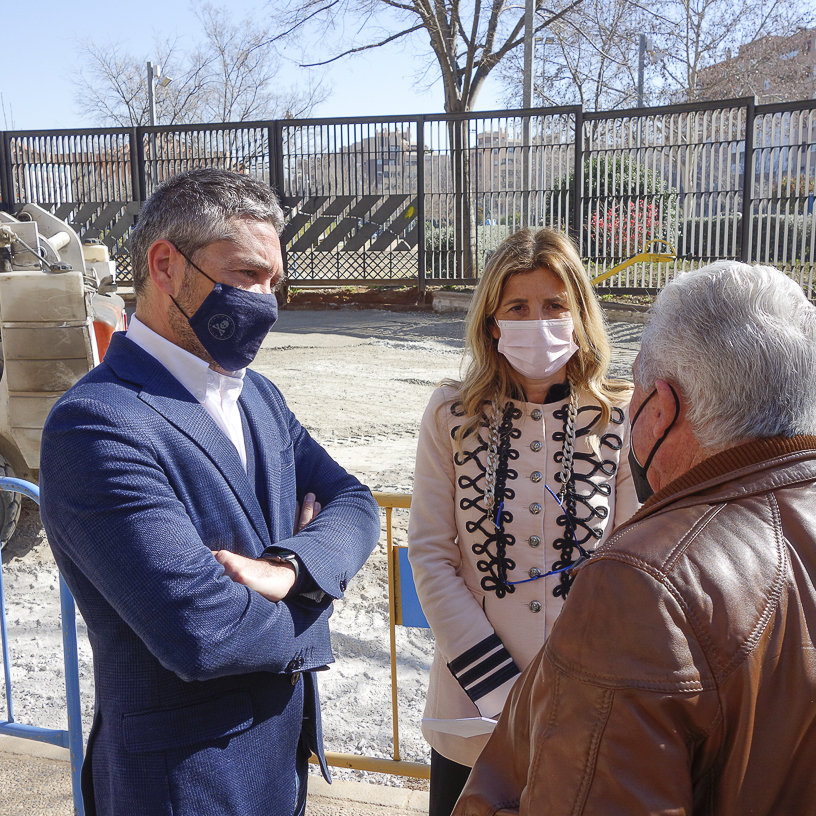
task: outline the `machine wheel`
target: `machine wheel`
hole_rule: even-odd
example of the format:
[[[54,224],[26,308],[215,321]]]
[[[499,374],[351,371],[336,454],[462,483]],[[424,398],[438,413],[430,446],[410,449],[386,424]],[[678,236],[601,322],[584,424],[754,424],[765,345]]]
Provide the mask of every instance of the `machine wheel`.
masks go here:
[[[4,548],[15,532],[19,518],[22,498],[20,494],[6,491],[0,491],[0,549]],[[15,475],[10,464],[0,455],[0,477],[14,477]]]

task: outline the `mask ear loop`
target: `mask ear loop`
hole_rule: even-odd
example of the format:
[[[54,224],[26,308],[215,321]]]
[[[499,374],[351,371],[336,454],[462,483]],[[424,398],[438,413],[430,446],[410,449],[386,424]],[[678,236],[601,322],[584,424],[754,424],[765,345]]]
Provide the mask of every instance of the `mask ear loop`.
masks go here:
[[[186,262],[201,274],[216,285],[218,283],[208,275],[183,252],[174,245],[173,245],[177,252],[184,258]],[[191,318],[180,306],[173,296],[169,296],[176,307],[189,322]]]
[[[675,416],[670,424],[653,448],[648,457],[646,463],[642,465],[645,474],[649,467],[656,453],[674,426],[679,417],[680,407],[680,403],[679,398],[674,388],[670,383],[666,383],[672,392],[675,404]],[[630,432],[641,412],[650,399],[657,394],[656,388],[639,408],[630,426]],[[636,462],[637,458],[635,454]]]

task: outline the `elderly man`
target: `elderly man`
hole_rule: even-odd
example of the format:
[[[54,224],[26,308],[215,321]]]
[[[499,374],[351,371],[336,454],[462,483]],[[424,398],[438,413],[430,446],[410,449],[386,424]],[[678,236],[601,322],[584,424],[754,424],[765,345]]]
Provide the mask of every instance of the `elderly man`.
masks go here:
[[[368,490],[338,466],[291,414],[276,387],[248,368],[278,313],[273,288],[281,277],[282,210],[269,187],[242,175],[197,169],[168,180],[144,206],[132,245],[137,308],[127,335],[115,335],[104,361],[57,402],[44,429],[41,466],[42,516],[54,554],[86,621],[93,650],[96,706],[83,773],[84,812],[120,816],[291,816],[304,810],[308,756],[316,750],[325,774],[315,673],[332,661],[328,622],[332,604],[371,552],[380,532],[377,508]]]
[[[633,470],[642,477],[644,507],[579,569],[571,594],[547,643],[519,682],[454,811],[459,816],[516,812],[524,814],[714,814],[731,816],[809,813],[816,802],[816,649],[816,435],[816,311],[797,284],[771,268],[725,262],[684,274],[665,288],[654,305],[635,367],[631,441]]]

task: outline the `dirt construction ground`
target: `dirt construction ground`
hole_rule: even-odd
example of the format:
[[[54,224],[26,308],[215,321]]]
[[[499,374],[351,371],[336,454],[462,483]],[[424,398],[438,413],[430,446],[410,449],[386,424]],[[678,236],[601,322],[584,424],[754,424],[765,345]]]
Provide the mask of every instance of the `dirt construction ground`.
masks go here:
[[[376,491],[411,492],[416,437],[422,413],[435,385],[444,377],[457,377],[462,353],[463,313],[403,312],[346,309],[327,311],[284,310],[253,366],[279,386],[295,415],[344,467]],[[331,622],[337,663],[320,676],[327,750],[390,757],[391,718],[386,568],[384,538],[337,608]],[[3,552],[6,599],[16,720],[49,727],[65,727],[56,571],[33,504],[26,501],[21,529]],[[419,731],[432,646],[428,630],[402,629],[398,630],[400,731],[403,759],[427,763],[428,751]],[[612,376],[629,377],[643,325],[616,321],[609,326],[614,348]],[[79,651],[85,735],[92,715],[91,656],[81,621]],[[400,778],[339,770],[338,776],[395,785],[423,786]],[[408,511],[395,511],[396,541],[404,544]]]

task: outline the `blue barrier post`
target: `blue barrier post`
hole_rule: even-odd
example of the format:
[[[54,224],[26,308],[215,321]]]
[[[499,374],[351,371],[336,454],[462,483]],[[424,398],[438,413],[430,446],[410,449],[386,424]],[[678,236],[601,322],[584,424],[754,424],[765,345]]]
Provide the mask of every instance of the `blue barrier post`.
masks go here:
[[[0,562],[0,629],[6,693],[7,721],[0,721],[0,733],[52,744],[69,749],[70,757],[74,808],[76,816],[84,816],[84,808],[81,791],[80,776],[83,757],[83,744],[80,701],[75,604],[69,589],[60,574],[60,594],[68,724],[68,730],[42,728],[18,723],[14,720],[2,571]],[[21,493],[39,504],[39,488],[35,484],[14,478],[0,478],[0,490]]]

